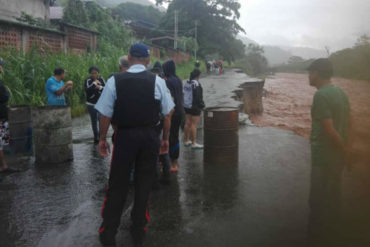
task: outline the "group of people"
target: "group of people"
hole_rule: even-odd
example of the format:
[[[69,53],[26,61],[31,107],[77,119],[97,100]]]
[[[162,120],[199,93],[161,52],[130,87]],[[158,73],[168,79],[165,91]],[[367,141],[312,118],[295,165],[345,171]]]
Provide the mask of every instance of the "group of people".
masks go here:
[[[110,147],[107,137],[108,128],[112,125],[114,130],[112,155],[110,175],[102,210],[103,221],[99,230],[99,240],[105,246],[115,245],[115,238],[120,222],[122,212],[130,184],[130,176],[134,177],[135,198],[132,213],[132,222],[131,233],[136,246],[142,246],[149,217],[148,212],[148,202],[151,189],[158,176],[158,162],[163,164],[163,181],[168,183],[170,171],[177,172],[180,145],[179,132],[183,114],[185,111],[184,145],[200,150],[203,146],[197,143],[196,131],[201,112],[204,107],[202,87],[199,82],[201,72],[197,67],[190,73],[190,78],[184,85],[176,75],[176,67],[174,61],[170,60],[161,65],[158,61],[151,69],[146,69],[150,63],[150,52],[147,46],[141,43],[137,43],[131,46],[128,56],[121,57],[119,61],[119,72],[110,77],[106,83],[99,73],[99,68],[95,66],[89,67],[90,76],[85,80],[86,103],[91,119],[95,142],[99,144],[99,153],[106,158],[110,155]],[[322,233],[329,230],[335,232],[336,228],[327,221],[327,215],[331,215],[332,222],[338,220],[340,215],[338,211],[341,193],[341,175],[351,142],[350,137],[350,105],[347,97],[342,90],[330,83],[334,68],[328,59],[318,59],[308,68],[310,85],[318,89],[314,96],[311,112],[312,122],[311,145],[312,160],[310,202],[310,222],[309,227],[313,247],[322,237]],[[72,81],[64,83],[65,71],[61,68],[56,68],[53,75],[46,82],[47,105],[66,105],[64,94],[74,86]],[[9,92],[0,80],[0,173],[8,173],[16,171],[7,166],[2,149],[9,141],[7,103],[9,99]],[[2,74],[5,61],[0,58],[0,72]]]
[[[120,224],[120,218],[128,190],[134,165],[134,183],[135,193],[134,206],[132,212],[132,222],[131,233],[136,246],[141,246],[143,242],[147,224],[149,220],[147,211],[149,195],[158,173],[158,161],[163,164],[163,181],[168,184],[170,171],[176,172],[178,168],[179,148],[180,150],[179,132],[183,114],[185,108],[186,116],[185,137],[186,145],[191,145],[193,149],[201,149],[201,145],[196,143],[196,134],[192,125],[197,124],[201,110],[204,106],[201,87],[199,83],[200,71],[196,68],[191,74],[190,79],[183,88],[183,82],[176,76],[176,67],[174,61],[170,60],[161,65],[158,61],[150,70],[146,69],[150,63],[150,52],[147,46],[142,43],[137,43],[131,46],[128,56],[120,58],[120,66],[121,72],[113,75],[106,83],[95,108],[100,116],[99,151],[104,157],[108,157],[110,153],[110,146],[107,140],[107,132],[110,125],[114,126],[113,148],[111,168],[108,186],[102,212],[103,221],[99,231],[100,240],[103,245],[114,245],[116,232]],[[190,85],[192,91],[186,91]],[[187,138],[191,138],[191,142]]]
[[[207,72],[208,74],[214,71],[217,71],[220,75],[224,73],[223,62],[221,61],[206,61],[205,64],[206,62],[206,66]]]

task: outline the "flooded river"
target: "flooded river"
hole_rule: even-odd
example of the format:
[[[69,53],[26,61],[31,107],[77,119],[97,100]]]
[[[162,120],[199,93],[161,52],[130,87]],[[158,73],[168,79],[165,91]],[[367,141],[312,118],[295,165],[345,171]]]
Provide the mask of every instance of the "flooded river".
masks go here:
[[[258,126],[271,126],[294,131],[295,133],[308,139],[311,131],[311,119],[310,112],[312,101],[316,88],[310,87],[308,79],[308,75],[300,74],[293,74],[279,73],[274,76],[267,78],[265,84],[265,88],[266,92],[263,100],[264,112],[262,115],[256,115],[252,117],[253,122]],[[364,159],[370,162],[370,130],[369,126],[370,118],[370,82],[338,78],[334,78],[332,83],[343,89],[348,96],[350,101],[353,121],[352,134],[354,137],[354,147],[357,158]]]

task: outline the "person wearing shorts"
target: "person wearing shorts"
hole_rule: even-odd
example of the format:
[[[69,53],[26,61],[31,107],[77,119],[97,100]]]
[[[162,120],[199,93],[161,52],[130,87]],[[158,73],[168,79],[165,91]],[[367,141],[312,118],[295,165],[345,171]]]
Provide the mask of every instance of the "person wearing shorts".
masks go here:
[[[203,99],[203,90],[201,85],[199,82],[199,78],[202,72],[198,69],[194,69],[191,73],[189,79],[184,86],[184,108],[186,115],[186,119],[184,131],[184,136],[185,146],[190,147],[190,146],[194,149],[203,149],[203,145],[196,143],[197,137],[197,127],[200,117],[202,110],[205,106]]]

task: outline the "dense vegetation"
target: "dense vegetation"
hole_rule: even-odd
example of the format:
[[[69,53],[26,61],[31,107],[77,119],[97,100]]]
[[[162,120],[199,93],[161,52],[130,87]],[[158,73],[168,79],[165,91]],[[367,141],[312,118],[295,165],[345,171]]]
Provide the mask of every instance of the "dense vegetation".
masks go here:
[[[70,93],[66,95],[67,102],[71,107],[73,116],[82,115],[85,111],[85,102],[84,81],[89,75],[87,70],[91,65],[95,65],[99,67],[101,75],[106,79],[118,70],[118,60],[121,54],[119,49],[112,48],[107,55],[97,54],[86,54],[78,55],[69,53],[69,54],[40,53],[36,48],[26,54],[13,50],[0,50],[0,57],[4,58],[7,63],[4,67],[4,73],[0,74],[0,78],[3,80],[11,95],[9,105],[21,105],[42,106],[46,104],[45,83],[48,78],[52,75],[55,67],[64,67],[67,71],[66,76],[66,80],[73,80],[74,86]],[[195,60],[192,60],[177,67],[177,72],[178,76],[183,79],[188,78],[190,72],[194,67]],[[204,63],[201,68],[204,70]],[[155,59],[151,62],[154,63]]]
[[[333,63],[336,76],[339,76],[347,78],[365,80],[370,81],[370,36],[364,35],[358,39],[358,41],[353,48],[345,49],[337,52],[331,55],[330,59]]]
[[[358,40],[356,44],[351,48],[346,49],[338,51],[330,55],[329,58],[333,63],[335,76],[345,77],[351,79],[357,79],[370,81],[370,37],[366,35],[362,35]],[[308,66],[312,63],[313,59],[307,60],[297,60],[299,59],[292,60],[288,63],[274,68],[276,72],[302,73],[306,73]]]
[[[246,55],[236,63],[236,66],[240,68],[246,73],[249,75],[254,76],[261,76],[265,75],[268,69],[268,64],[267,60],[264,56],[264,50],[261,46],[253,44],[249,44]]]
[[[160,20],[164,16],[164,12],[162,12],[156,8],[152,6],[144,6],[140,4],[128,2],[129,3],[123,3],[114,8],[113,11],[114,14],[119,16],[124,20],[141,20],[149,22],[155,24],[159,24]]]
[[[63,21],[85,27],[99,32],[99,48],[100,52],[105,52],[107,46],[112,46],[120,48],[126,50],[133,41],[133,37],[130,32],[125,26],[122,19],[112,16],[112,9],[104,9],[94,2],[88,2],[84,4],[81,0],[69,0],[64,10],[64,14]]]
[[[72,108],[72,113],[74,117],[85,112],[85,104],[84,81],[88,75],[88,68],[92,65],[96,65],[101,69],[101,74],[106,78],[118,69],[118,59],[121,53],[116,48],[111,50],[109,55],[93,54],[81,54],[83,55],[69,54],[41,53],[36,49],[31,50],[30,52],[25,54],[14,50],[0,50],[0,57],[3,57],[7,63],[4,67],[5,73],[1,75],[4,82],[8,88],[11,95],[9,105],[24,105],[41,106],[46,104],[45,83],[48,78],[53,75],[53,71],[55,67],[64,67],[67,71],[66,76],[66,80],[73,80],[74,86],[70,93],[66,95],[67,101]]]
[[[213,58],[225,60],[231,62],[244,56],[245,47],[242,42],[235,37],[240,32],[245,32],[237,22],[240,16],[239,10],[241,4],[235,0],[157,0],[157,4],[168,3],[168,9],[165,16],[161,19],[160,26],[162,30],[174,30],[174,25],[175,11],[178,11],[178,20],[179,36],[190,37],[195,37],[195,25],[197,25],[197,37],[199,56],[205,58],[210,55],[214,55]]]

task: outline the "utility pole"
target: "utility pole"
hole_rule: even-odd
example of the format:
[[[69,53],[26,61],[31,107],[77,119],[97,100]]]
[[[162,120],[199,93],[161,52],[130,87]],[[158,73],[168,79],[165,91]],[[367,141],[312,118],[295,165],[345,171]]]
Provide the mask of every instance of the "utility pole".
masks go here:
[[[178,10],[175,10],[174,15],[175,13],[175,17],[174,19],[175,23],[174,28],[174,49],[176,50],[178,47]]]
[[[195,60],[197,60],[197,54],[198,44],[197,40],[198,32],[198,27],[197,29],[198,25],[198,21],[196,19],[195,21]]]

